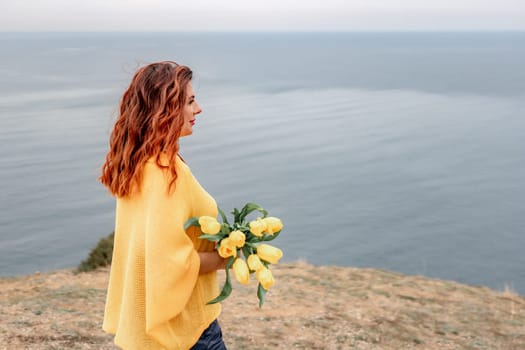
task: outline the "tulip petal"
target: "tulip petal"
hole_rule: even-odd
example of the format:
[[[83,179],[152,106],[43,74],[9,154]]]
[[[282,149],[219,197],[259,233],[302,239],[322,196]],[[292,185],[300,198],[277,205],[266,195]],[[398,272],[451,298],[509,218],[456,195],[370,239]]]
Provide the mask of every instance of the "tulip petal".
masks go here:
[[[267,262],[272,264],[276,264],[280,260],[283,255],[283,253],[280,249],[267,244],[260,244],[257,248],[257,255],[263,260]]]
[[[233,264],[233,268],[234,274],[238,282],[242,284],[249,284],[249,281],[250,275],[248,267],[245,261],[241,258],[236,258]]]

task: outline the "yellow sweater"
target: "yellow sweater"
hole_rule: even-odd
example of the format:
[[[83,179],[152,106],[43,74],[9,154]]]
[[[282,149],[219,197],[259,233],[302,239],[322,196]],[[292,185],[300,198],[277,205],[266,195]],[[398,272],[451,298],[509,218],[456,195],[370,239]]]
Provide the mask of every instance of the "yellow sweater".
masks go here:
[[[104,331],[115,334],[115,344],[126,350],[186,350],[195,344],[201,334],[220,313],[220,304],[206,305],[206,302],[217,296],[219,291],[215,272],[199,276],[200,261],[197,251],[213,251],[214,243],[196,238],[202,233],[197,227],[191,227],[185,232],[183,226],[187,219],[194,216],[217,216],[216,202],[201,186],[181,159],[177,158],[176,164],[177,178],[174,191],[166,193],[169,180],[168,171],[159,168],[151,158],[144,167],[141,190],[130,196],[116,199],[115,240],[103,326]]]

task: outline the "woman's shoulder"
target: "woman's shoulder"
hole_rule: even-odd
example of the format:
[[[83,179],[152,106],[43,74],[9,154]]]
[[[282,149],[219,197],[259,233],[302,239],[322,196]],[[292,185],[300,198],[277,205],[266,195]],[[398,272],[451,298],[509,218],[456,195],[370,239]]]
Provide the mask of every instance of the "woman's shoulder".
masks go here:
[[[174,175],[170,166],[172,164],[169,158],[164,153],[159,156],[154,156],[148,159],[142,171],[142,184],[141,188],[146,188],[153,186],[165,188],[166,186],[176,188],[181,186],[184,188],[193,187],[194,183],[194,177],[188,165],[183,161],[181,157],[177,155],[175,159],[175,173]],[[176,177],[175,183],[172,185],[173,176]]]

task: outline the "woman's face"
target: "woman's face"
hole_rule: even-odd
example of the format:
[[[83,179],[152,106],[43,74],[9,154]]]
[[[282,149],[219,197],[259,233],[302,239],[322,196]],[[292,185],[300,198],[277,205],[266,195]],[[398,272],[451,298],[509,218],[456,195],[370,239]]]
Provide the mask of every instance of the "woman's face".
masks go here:
[[[192,129],[195,122],[195,116],[202,111],[195,98],[195,94],[191,82],[189,82],[186,88],[186,99],[185,104],[182,111],[184,122],[182,128],[180,137],[191,135],[193,131]]]

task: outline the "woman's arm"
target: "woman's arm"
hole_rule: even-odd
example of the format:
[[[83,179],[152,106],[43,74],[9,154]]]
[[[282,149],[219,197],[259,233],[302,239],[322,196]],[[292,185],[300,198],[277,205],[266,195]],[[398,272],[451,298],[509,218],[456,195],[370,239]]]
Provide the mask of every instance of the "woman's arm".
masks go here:
[[[210,273],[220,269],[224,269],[226,265],[228,259],[222,258],[216,251],[211,252],[198,252],[200,260],[200,266],[199,273],[200,275]]]

